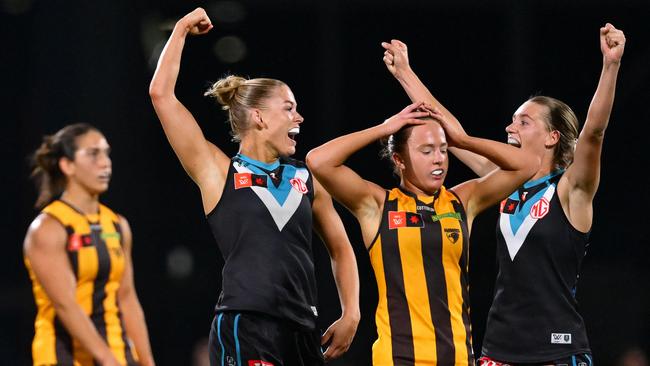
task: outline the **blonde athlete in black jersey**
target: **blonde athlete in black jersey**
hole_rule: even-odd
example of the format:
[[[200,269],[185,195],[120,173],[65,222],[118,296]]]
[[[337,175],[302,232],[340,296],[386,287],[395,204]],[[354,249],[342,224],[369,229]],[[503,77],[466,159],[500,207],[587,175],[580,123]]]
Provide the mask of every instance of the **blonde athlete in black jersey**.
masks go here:
[[[420,103],[414,103],[381,124],[337,138],[311,151],[307,157],[308,165],[327,190],[353,213],[359,222],[375,273],[379,292],[379,302],[376,315],[378,338],[373,347],[373,362],[375,366],[406,365],[474,365],[469,322],[469,301],[467,291],[467,240],[472,223],[477,214],[496,203],[533,174],[540,162],[530,152],[501,143],[469,136],[456,126],[449,124],[441,114]],[[344,163],[350,155],[371,143],[388,137],[387,154],[400,178],[400,187],[387,190],[361,177]],[[464,182],[448,190],[443,185],[449,165],[447,150],[451,146],[461,147],[485,156],[496,162],[500,168],[485,177]]]
[[[320,365],[324,359],[334,359],[348,350],[359,320],[358,293],[358,277],[354,253],[329,195],[301,163],[286,158],[296,152],[296,136],[302,126],[303,118],[298,112],[297,102],[290,88],[280,80],[263,78],[249,79],[230,75],[215,83],[207,94],[215,97],[228,113],[232,134],[239,143],[239,153],[232,160],[206,139],[194,117],[176,97],[174,90],[180,67],[182,53],[188,35],[203,35],[214,27],[205,11],[198,7],[178,21],[162,53],[149,90],[154,107],[171,146],[188,174],[200,189],[204,209],[225,259],[222,292],[217,308],[210,340],[211,365]],[[332,324],[321,338],[315,325],[318,314],[315,303],[311,302],[315,294],[313,258],[311,254],[311,228],[320,234],[329,252],[343,312],[340,318]],[[249,215],[236,222],[237,210],[250,203]],[[325,352],[321,352],[320,342],[327,345]]]
[[[34,155],[34,176],[40,181],[38,207],[46,206],[30,226],[24,242],[25,261],[33,284],[33,291],[37,307],[32,354],[34,366],[81,366],[154,365],[144,315],[134,288],[131,258],[131,231],[126,219],[99,203],[99,195],[108,189],[112,168],[108,142],[97,129],[87,124],[73,124],[65,127],[52,136],[48,136]]]

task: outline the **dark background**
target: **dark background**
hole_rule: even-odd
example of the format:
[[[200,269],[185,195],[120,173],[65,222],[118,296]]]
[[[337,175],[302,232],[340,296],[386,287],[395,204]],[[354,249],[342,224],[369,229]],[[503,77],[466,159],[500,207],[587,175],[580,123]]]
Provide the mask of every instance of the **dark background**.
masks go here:
[[[541,93],[567,102],[583,122],[603,64],[598,41],[598,28],[608,22],[625,31],[628,40],[619,78],[616,100],[604,146],[600,189],[596,198],[591,247],[583,265],[578,295],[597,365],[615,365],[628,349],[650,350],[649,233],[646,213],[650,205],[647,174],[650,89],[650,3],[646,1],[506,1],[478,2],[325,0],[321,1],[244,0],[237,2],[78,0],[58,1],[0,0],[0,54],[1,84],[0,153],[2,157],[2,261],[0,265],[0,365],[29,365],[35,308],[21,252],[23,235],[36,212],[31,207],[37,195],[30,180],[27,156],[39,145],[42,135],[53,133],[67,123],[85,121],[102,129],[113,149],[114,178],[102,201],[128,218],[134,231],[134,260],[137,291],[146,314],[157,365],[191,365],[195,348],[207,335],[219,289],[222,260],[203,217],[199,193],[177,161],[164,136],[148,99],[148,85],[161,47],[176,19],[200,5],[206,7],[216,26],[208,35],[187,40],[176,93],[198,119],[208,138],[232,155],[238,147],[229,141],[225,115],[202,94],[209,84],[229,72],[252,77],[273,77],[286,81],[295,93],[304,121],[296,158],[303,159],[308,150],[338,135],[377,124],[404,107],[409,100],[383,66],[381,41],[397,38],[408,44],[413,68],[446,106],[454,112],[471,134],[502,140],[513,111],[532,94]],[[486,315],[490,305],[495,273],[494,237],[495,208],[479,217],[473,228],[470,272],[474,347],[480,350]],[[376,286],[355,219],[340,209],[357,255],[361,282],[361,324],[349,353],[332,365],[369,365],[375,325]],[[315,241],[319,285],[322,328],[338,317],[338,301],[325,248]],[[378,146],[372,146],[355,155],[348,163],[363,176],[387,187],[396,184],[385,161],[378,160]],[[224,36],[237,36],[247,47],[243,59],[228,63],[215,56],[214,45]],[[452,186],[474,176],[454,159],[446,185]]]

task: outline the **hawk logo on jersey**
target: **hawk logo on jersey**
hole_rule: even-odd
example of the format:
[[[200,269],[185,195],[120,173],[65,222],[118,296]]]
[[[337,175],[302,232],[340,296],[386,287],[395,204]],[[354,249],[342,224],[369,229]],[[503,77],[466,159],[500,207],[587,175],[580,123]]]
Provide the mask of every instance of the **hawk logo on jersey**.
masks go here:
[[[420,214],[402,211],[389,211],[388,224],[389,222],[389,229],[396,229],[402,227],[425,227]]]
[[[543,197],[538,201],[531,207],[530,214],[534,219],[540,219],[547,215],[549,211],[549,201],[544,197]]]
[[[307,185],[299,178],[292,178],[290,181],[292,187],[302,194],[306,194],[308,191]]]
[[[460,237],[460,230],[456,228],[445,228],[444,231],[447,238],[454,244],[457,242]]]
[[[248,362],[248,366],[274,366],[272,363],[264,361],[258,360],[249,360]]]

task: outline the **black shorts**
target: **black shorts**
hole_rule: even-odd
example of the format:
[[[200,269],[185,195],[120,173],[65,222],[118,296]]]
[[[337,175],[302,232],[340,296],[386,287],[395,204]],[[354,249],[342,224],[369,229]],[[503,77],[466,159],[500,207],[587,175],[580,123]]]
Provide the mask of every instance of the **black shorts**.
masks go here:
[[[216,314],[211,329],[209,340],[209,357],[211,366],[318,366],[325,365],[320,345],[320,334],[317,330],[309,331],[296,329],[291,324],[275,318],[255,313],[221,312]]]

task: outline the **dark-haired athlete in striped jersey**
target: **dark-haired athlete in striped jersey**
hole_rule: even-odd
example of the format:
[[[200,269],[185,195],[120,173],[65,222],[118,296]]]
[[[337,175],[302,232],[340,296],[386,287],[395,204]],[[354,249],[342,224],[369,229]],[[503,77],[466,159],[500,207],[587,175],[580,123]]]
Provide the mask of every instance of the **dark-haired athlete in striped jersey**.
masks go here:
[[[537,168],[536,159],[530,152],[501,143],[472,137],[448,124],[439,112],[420,102],[409,106],[382,124],[335,139],[311,151],[307,157],[307,163],[324,187],[353,213],[358,220],[376,277],[379,295],[376,319],[378,338],[373,347],[373,362],[374,366],[441,365],[474,365],[474,358],[471,341],[467,276],[469,231],[473,220],[479,212],[496,203],[531,176]],[[362,178],[343,164],[349,156],[370,143],[388,137],[386,152],[400,178],[400,187],[387,190]],[[497,162],[501,168],[486,177],[465,182],[447,191],[443,184],[448,168],[447,148],[451,146],[459,146],[484,155]]]
[[[33,292],[37,307],[32,353],[33,366],[81,366],[154,365],[143,313],[134,288],[131,258],[131,232],[127,220],[100,203],[98,198],[108,187],[112,169],[108,142],[98,130],[88,124],[73,124],[65,127],[52,136],[48,136],[34,155],[34,176],[40,180],[38,207],[46,206],[32,223],[26,236],[24,245],[25,261],[33,286]]]

